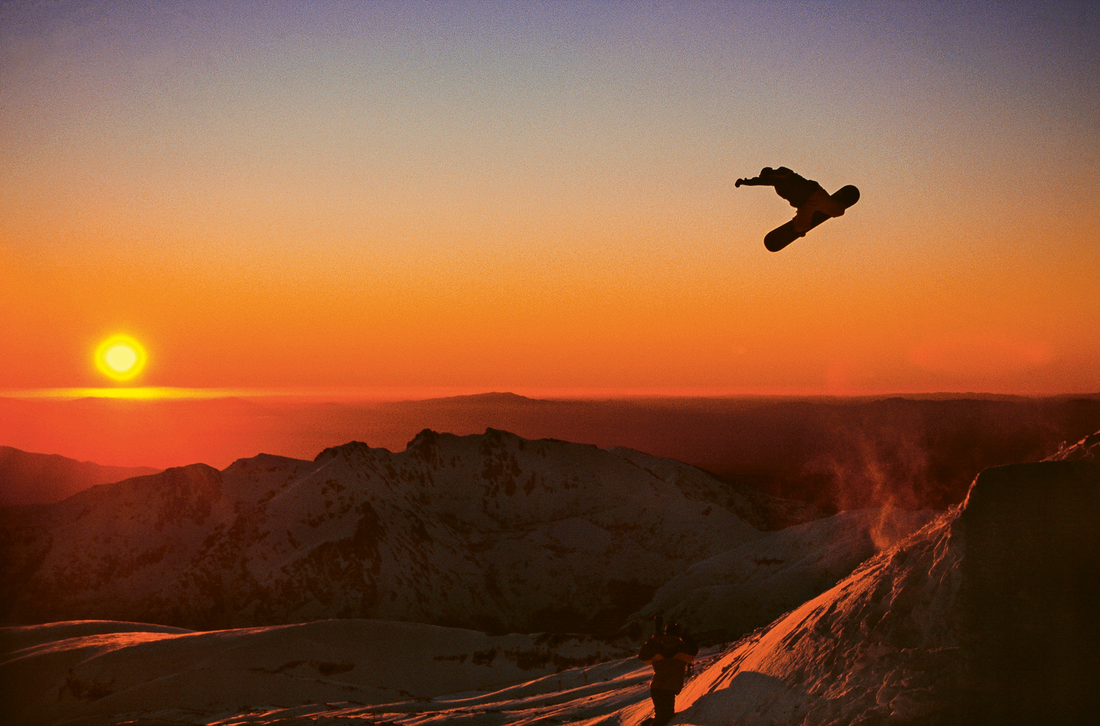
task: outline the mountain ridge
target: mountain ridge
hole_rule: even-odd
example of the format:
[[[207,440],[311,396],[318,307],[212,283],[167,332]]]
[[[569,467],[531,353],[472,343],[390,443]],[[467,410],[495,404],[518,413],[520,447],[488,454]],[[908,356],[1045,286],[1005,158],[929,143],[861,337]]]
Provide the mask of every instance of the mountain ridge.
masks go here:
[[[338,404],[289,397],[240,400],[134,401],[0,400],[0,442],[28,451],[48,451],[79,459],[163,467],[203,461],[222,469],[242,456],[262,452],[307,459],[334,443],[357,440],[398,452],[423,428],[463,435],[483,433],[488,427],[510,431],[530,440],[547,438],[594,444],[602,448],[621,446],[691,464],[735,482],[749,483],[770,494],[813,503],[831,511],[889,506],[946,509],[962,501],[975,474],[990,466],[1038,460],[1057,450],[1062,441],[1075,441],[1100,429],[1100,401],[1097,396],[1013,397],[952,394],[941,396],[834,398],[783,397],[592,399],[445,398],[428,401],[343,401]]]
[[[10,623],[88,618],[151,622],[200,629],[280,624],[332,617],[364,617],[425,622],[503,632],[598,632],[619,629],[686,560],[702,560],[765,534],[753,524],[804,521],[821,516],[814,508],[733,487],[694,467],[624,449],[607,449],[549,439],[529,440],[491,427],[484,434],[461,436],[424,430],[397,454],[356,441],[325,449],[312,461],[267,455],[238,460],[222,471],[199,463],[92,489],[32,513],[7,511],[1,571],[3,617]]]
[[[0,506],[55,503],[89,487],[115,482],[136,476],[155,473],[161,470],[151,467],[128,467],[104,465],[88,461],[82,461],[54,454],[33,453],[7,446],[0,446]]]

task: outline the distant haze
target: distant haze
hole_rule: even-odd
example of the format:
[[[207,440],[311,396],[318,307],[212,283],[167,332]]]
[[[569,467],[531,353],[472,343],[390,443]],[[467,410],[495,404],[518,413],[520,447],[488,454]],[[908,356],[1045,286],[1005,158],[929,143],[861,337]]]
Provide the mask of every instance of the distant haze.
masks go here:
[[[536,400],[507,393],[430,400],[378,402],[308,402],[290,398],[153,401],[90,399],[71,401],[0,399],[0,442],[22,450],[55,454],[112,465],[168,467],[202,462],[221,469],[238,459],[265,453],[311,460],[326,448],[355,440],[399,452],[423,429],[463,435],[483,432],[491,427],[532,439],[551,438],[606,447],[623,446],[688,463],[775,493],[841,509],[884,504],[945,507],[960,501],[973,477],[985,467],[1039,459],[1100,429],[1100,396],[1071,398],[813,399],[743,398],[585,400]]]
[[[77,461],[54,454],[39,454],[21,451],[10,447],[0,446],[0,505],[52,503],[63,499],[89,487],[152,473],[158,470],[148,467],[128,467],[102,466],[91,462]]]

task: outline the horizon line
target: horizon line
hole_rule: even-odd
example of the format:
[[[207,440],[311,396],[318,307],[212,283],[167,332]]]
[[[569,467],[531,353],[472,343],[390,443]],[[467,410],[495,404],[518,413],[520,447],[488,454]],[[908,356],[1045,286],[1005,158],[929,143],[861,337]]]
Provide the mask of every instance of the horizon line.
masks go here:
[[[758,389],[707,387],[606,388],[596,387],[516,387],[509,390],[467,386],[398,386],[315,388],[298,387],[270,388],[142,386],[119,387],[61,387],[0,390],[0,398],[70,400],[93,398],[152,401],[167,400],[209,400],[235,398],[322,400],[395,402],[507,395],[538,400],[590,400],[668,398],[718,399],[723,398],[791,398],[996,397],[1045,398],[1073,396],[1100,396],[1100,392],[1077,392],[1071,391],[1039,393],[992,391],[855,391],[833,392],[817,389]]]

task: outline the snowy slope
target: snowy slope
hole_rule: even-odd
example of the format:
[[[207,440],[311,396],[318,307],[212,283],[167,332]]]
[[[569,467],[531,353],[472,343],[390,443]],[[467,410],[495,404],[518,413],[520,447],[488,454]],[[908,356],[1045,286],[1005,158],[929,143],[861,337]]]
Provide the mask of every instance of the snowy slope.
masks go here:
[[[529,683],[497,697],[512,700],[560,691],[567,676],[548,677],[564,670],[623,658],[633,646],[583,637],[517,635],[491,636],[476,632],[405,623],[341,619],[296,625],[200,633],[131,623],[88,621],[0,629],[0,677],[4,723],[103,722],[133,720],[190,723],[212,721],[243,712],[309,708],[313,709],[361,709],[389,704],[384,710],[421,711],[434,695],[463,692],[467,695],[451,699],[470,703],[474,692],[490,692],[512,684]],[[605,680],[609,672],[637,670],[637,666],[585,668],[597,682]]]
[[[1072,445],[1063,444],[1058,452],[1049,457],[1044,461],[1075,461],[1079,460],[1096,461],[1100,460],[1100,431],[1084,438]]]
[[[424,431],[400,454],[355,443],[327,450],[311,462],[263,455],[239,461],[221,472],[200,464],[87,490],[59,504],[33,511],[7,510],[0,563],[4,617],[16,623],[95,619],[154,622],[198,629],[268,625],[331,618],[373,618],[469,627],[495,631],[614,631],[662,585],[688,566],[765,535],[749,522],[804,521],[815,512],[728,486],[692,467],[623,450],[607,450],[552,440],[530,441],[491,429],[483,435],[461,437]]]
[[[928,526],[898,547],[877,556],[837,585],[739,643],[685,689],[679,708],[687,710],[678,723],[709,724],[998,723],[1093,723],[1100,672],[1100,624],[1095,617],[1100,586],[1100,466],[1092,462],[1051,462],[989,469],[978,476],[965,503]]]
[[[699,636],[708,641],[730,640],[769,623],[778,615],[796,607],[831,587],[850,574],[863,562],[924,526],[940,513],[931,511],[911,512],[893,509],[846,512],[772,533],[693,565],[661,587],[651,602],[634,617],[645,622],[658,614],[680,623]]]

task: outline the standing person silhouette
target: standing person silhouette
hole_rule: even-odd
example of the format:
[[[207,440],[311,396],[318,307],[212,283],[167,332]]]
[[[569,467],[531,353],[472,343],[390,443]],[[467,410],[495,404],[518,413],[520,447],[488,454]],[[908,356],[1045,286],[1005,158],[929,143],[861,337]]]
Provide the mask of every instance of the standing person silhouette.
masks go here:
[[[821,212],[829,217],[838,217],[844,214],[845,208],[833,199],[818,182],[805,178],[788,168],[782,166],[776,169],[764,167],[758,176],[750,179],[742,178],[736,180],[735,187],[746,186],[773,186],[778,195],[790,203],[797,210],[792,224],[799,237],[803,236],[812,226],[814,212]]]
[[[671,721],[675,713],[675,697],[683,688],[687,668],[698,652],[698,648],[690,638],[684,639],[680,626],[673,622],[665,626],[659,615],[655,620],[656,632],[641,648],[638,657],[642,662],[652,666],[654,673],[650,689],[651,699],[654,705],[654,717],[646,723],[650,726],[664,726]]]

